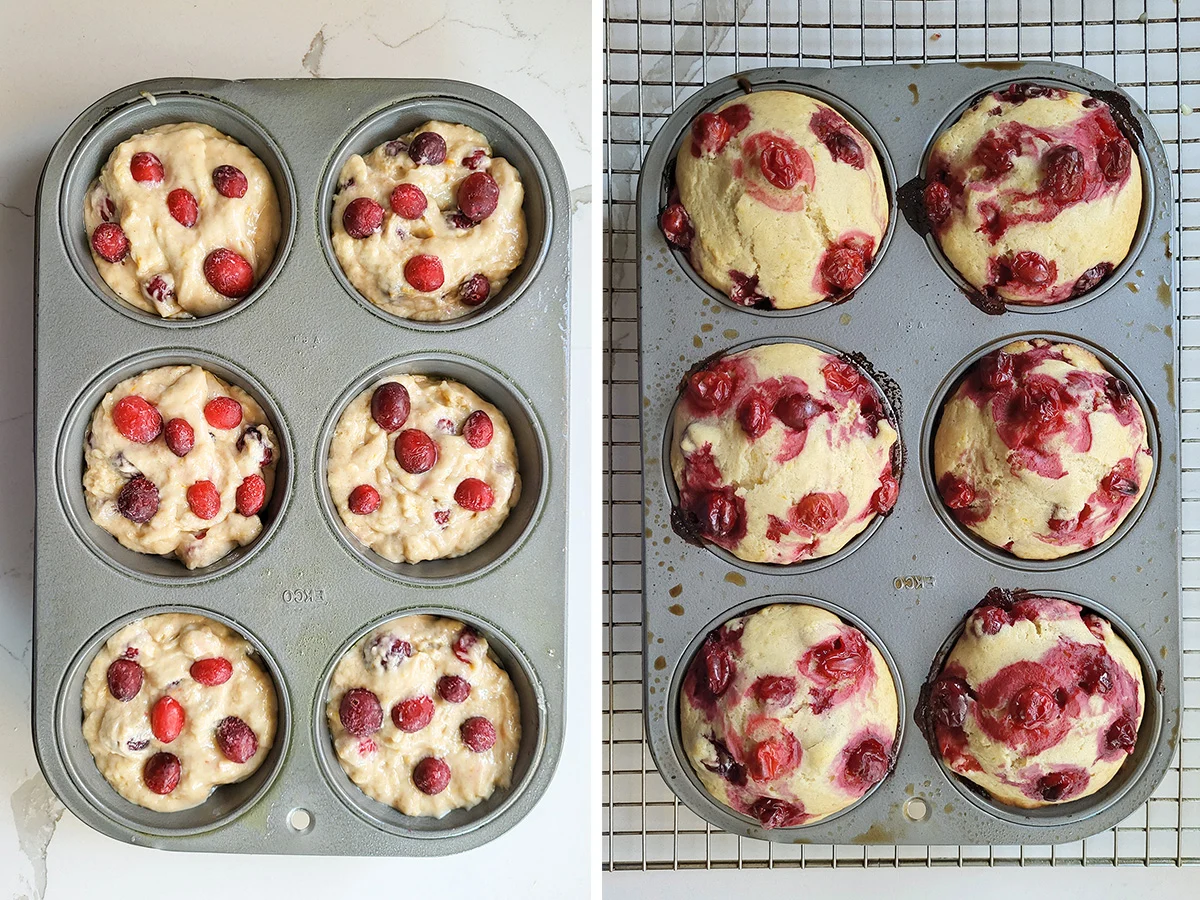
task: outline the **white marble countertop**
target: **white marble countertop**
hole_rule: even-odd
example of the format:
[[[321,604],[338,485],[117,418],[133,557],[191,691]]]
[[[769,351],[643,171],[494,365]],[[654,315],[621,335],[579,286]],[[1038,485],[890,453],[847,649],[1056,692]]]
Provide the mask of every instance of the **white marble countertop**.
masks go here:
[[[370,885],[399,893],[421,890],[532,898],[584,896],[595,867],[588,857],[596,822],[587,809],[593,741],[589,677],[591,642],[589,475],[596,464],[592,433],[590,252],[590,3],[517,0],[483,3],[377,0],[250,2],[235,0],[148,3],[63,1],[6,5],[0,48],[0,118],[5,136],[0,149],[0,457],[5,465],[0,494],[0,794],[11,799],[0,807],[0,889],[13,898],[127,898],[131,895],[211,898],[217,882],[226,896],[315,896]],[[160,76],[257,77],[441,77],[476,82],[502,93],[529,111],[549,134],[562,159],[572,191],[574,239],[572,361],[572,509],[581,511],[572,527],[572,612],[568,645],[568,730],[557,777],[536,809],[507,835],[464,856],[429,860],[184,855],[132,847],[97,834],[64,811],[44,782],[33,754],[29,724],[33,559],[33,210],[40,172],[52,144],[75,116],[100,96],[127,83]]]

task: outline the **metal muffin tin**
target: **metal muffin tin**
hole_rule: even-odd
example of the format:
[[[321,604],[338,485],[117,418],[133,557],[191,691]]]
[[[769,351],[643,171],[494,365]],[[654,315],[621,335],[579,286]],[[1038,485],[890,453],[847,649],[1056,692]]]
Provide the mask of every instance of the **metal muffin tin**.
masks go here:
[[[645,717],[649,744],[660,774],[688,807],[711,824],[738,835],[780,842],[830,844],[1042,844],[1072,841],[1103,831],[1133,813],[1159,784],[1177,747],[1181,710],[1179,409],[1171,248],[1172,202],[1167,158],[1147,116],[1104,77],[1056,62],[757,69],[716,81],[690,97],[664,122],[646,156],[638,197],[644,544],[643,565]],[[717,548],[696,546],[672,530],[672,500],[677,497],[669,461],[672,414],[687,372],[713,354],[795,339],[866,357],[877,382],[894,382],[904,465],[895,509],[830,561],[775,568],[745,563]],[[1010,307],[1001,315],[989,315],[972,304],[934,241],[905,220],[898,197],[910,196],[932,141],[978,96],[1016,81],[1035,81],[1096,94],[1124,109],[1143,172],[1144,202],[1139,230],[1129,257],[1095,292],[1053,308]],[[775,602],[808,602],[809,597],[865,630],[896,674],[903,720],[895,766],[886,779],[848,809],[812,825],[772,831],[714,801],[700,785],[682,749],[678,710],[681,683],[691,657],[710,630],[736,615]],[[707,285],[659,231],[658,214],[668,200],[675,155],[693,119],[747,90],[798,90],[829,102],[875,145],[892,199],[892,228],[869,276],[847,301],[790,311],[743,309]],[[1041,336],[1081,343],[1128,380],[1147,417],[1155,460],[1154,481],[1118,533],[1094,550],[1052,563],[1025,562],[983,545],[945,514],[931,478],[931,434],[943,400],[971,360],[1011,339]],[[1089,798],[1032,811],[1003,807],[942,766],[917,728],[922,686],[950,649],[969,610],[994,586],[1065,595],[1109,618],[1142,662],[1148,701],[1135,752],[1112,783]]]
[[[37,492],[33,731],[41,770],[66,807],[97,830],[129,843],[190,851],[358,855],[432,856],[465,851],[506,832],[532,808],[548,786],[560,755],[564,725],[569,217],[565,174],[548,138],[529,115],[506,99],[475,85],[439,80],[250,80],[165,79],[127,86],[96,102],[71,125],[50,153],[39,190],[37,232]],[[93,409],[114,384],[149,367],[193,361],[247,390],[264,408],[281,444],[275,488],[259,539],[206,569],[189,572],[177,561],[130,552],[91,522],[82,498],[83,442]],[[379,622],[421,611],[448,616],[475,625],[509,674],[520,699],[523,735],[512,786],[475,807],[437,819],[411,818],[364,796],[339,767],[324,718],[329,676],[342,653]],[[330,193],[345,160],[433,118],[477,127],[522,174],[529,239],[526,259],[499,293],[467,317],[447,323],[410,322],[377,310],[348,285],[329,246]],[[225,621],[253,642],[278,691],[279,715],[277,742],[255,776],[217,790],[200,807],[176,813],[154,813],[123,800],[100,775],[82,737],[80,701],[84,673],[98,649],[123,623],[143,616],[180,609]],[[279,193],[283,231],[276,260],[253,294],[224,313],[202,319],[167,321],[132,308],[107,288],[92,261],[83,222],[83,195],[116,144],[154,125],[191,120],[208,123],[248,146],[265,164]],[[522,497],[499,532],[478,549],[458,559],[395,566],[358,544],[342,525],[326,489],[326,454],[333,426],[349,401],[385,374],[425,373],[459,380],[499,407],[512,426],[520,458]]]

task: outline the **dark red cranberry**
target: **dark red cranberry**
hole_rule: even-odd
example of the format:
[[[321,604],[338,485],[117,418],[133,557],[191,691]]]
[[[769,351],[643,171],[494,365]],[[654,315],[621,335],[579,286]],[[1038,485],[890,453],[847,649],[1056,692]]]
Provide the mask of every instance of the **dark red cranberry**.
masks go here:
[[[758,275],[750,276],[735,270],[730,270],[729,274],[732,284],[728,294],[730,300],[736,304],[749,307],[753,307],[768,301],[767,297],[758,292],[757,288],[759,281]]]
[[[119,433],[128,440],[141,444],[148,444],[155,440],[162,430],[162,418],[156,408],[142,397],[135,395],[129,395],[117,401],[112,410],[112,419]]]
[[[426,757],[416,764],[413,771],[413,783],[423,793],[429,795],[435,795],[444,790],[448,786],[451,776],[450,768],[443,760],[435,757]]]
[[[220,512],[221,498],[220,492],[212,482],[207,480],[202,480],[192,484],[186,491],[186,499],[190,510],[199,518],[205,520],[211,520]]]
[[[98,226],[93,232],[91,238],[91,246],[95,253],[103,259],[111,263],[118,263],[125,259],[130,249],[129,241],[119,224],[106,222]]]
[[[1104,280],[1113,270],[1112,263],[1102,262],[1084,272],[1077,280],[1072,290],[1072,295],[1077,296],[1092,290]]]
[[[138,524],[144,524],[150,521],[158,511],[159,503],[159,491],[153,483],[143,476],[136,476],[123,486],[117,496],[117,507],[122,516]]]
[[[467,680],[459,676],[451,675],[445,675],[438,679],[436,686],[438,694],[446,701],[452,703],[461,703],[466,701],[471,691],[471,685]]]
[[[700,152],[715,154],[721,152],[732,135],[732,129],[730,123],[719,115],[711,113],[702,113],[692,124],[691,131],[693,139]]]
[[[174,301],[175,295],[173,288],[169,286],[167,281],[160,275],[155,275],[144,286],[144,292],[149,299],[157,304],[166,304]]]
[[[988,605],[977,608],[972,615],[983,634],[992,635],[998,634],[1003,627],[1012,624],[1012,618],[1006,610],[997,606]]]
[[[198,205],[194,196],[187,190],[183,188],[178,188],[171,191],[167,196],[166,202],[170,215],[180,224],[189,228],[195,225],[198,218]]]
[[[1112,182],[1120,181],[1130,172],[1131,148],[1128,142],[1123,138],[1117,138],[1106,143],[1100,150],[1098,156],[1098,164],[1106,180]]]
[[[460,302],[468,306],[478,306],[487,300],[491,291],[491,287],[489,279],[481,273],[476,273],[461,283],[458,294]]]
[[[952,210],[952,199],[950,189],[943,183],[939,181],[933,181],[926,185],[924,191],[924,204],[927,217],[935,225],[940,225],[950,217]]]
[[[1014,722],[1023,727],[1030,728],[1050,721],[1058,716],[1059,709],[1054,696],[1048,689],[1037,685],[1027,685],[1015,693],[1010,700],[1008,711]]]
[[[488,157],[486,151],[482,149],[476,149],[464,157],[461,164],[468,169],[475,170],[481,168]]]
[[[385,671],[399,667],[407,659],[412,656],[412,647],[408,641],[398,638],[394,634],[388,633],[376,636],[363,651],[364,663],[368,666],[377,665]]]
[[[750,814],[756,818],[766,830],[783,827],[790,827],[803,824],[808,818],[802,805],[773,798],[760,798],[753,803],[749,809]]]
[[[150,742],[148,739],[131,739],[126,742],[126,748],[132,752],[139,752],[147,748]]]
[[[974,156],[976,161],[984,166],[989,177],[995,177],[1010,171],[1012,167],[1012,157],[1016,149],[1011,142],[1001,138],[994,132],[989,132],[979,142],[976,147]]]
[[[484,512],[494,504],[494,492],[486,482],[475,478],[467,478],[460,482],[455,491],[454,497],[457,504],[464,509],[475,512]]]
[[[359,687],[350,689],[344,694],[339,706],[339,718],[344,729],[349,733],[357,737],[367,737],[378,731],[382,725],[382,709],[377,696],[371,690]]]
[[[414,184],[408,183],[402,183],[395,187],[390,196],[390,206],[395,214],[407,220],[415,220],[420,218],[424,213],[427,207],[427,199],[421,188]]]
[[[227,716],[218,723],[215,734],[216,742],[223,755],[231,761],[240,764],[247,762],[254,756],[258,748],[258,741],[254,732],[247,723],[235,716]]]
[[[997,98],[1010,103],[1019,104],[1026,100],[1038,98],[1056,96],[1062,92],[1058,89],[1034,83],[1013,83],[1005,90],[997,93]]]
[[[197,682],[206,686],[218,686],[225,683],[232,677],[233,667],[229,660],[222,657],[211,657],[197,660],[193,662],[189,670],[191,677]]]
[[[251,474],[244,479],[235,492],[235,505],[239,514],[246,517],[254,516],[261,511],[265,503],[266,495],[266,487],[264,479],[259,474]]]
[[[206,280],[217,293],[230,298],[242,298],[250,293],[254,284],[254,270],[246,259],[236,252],[227,248],[218,248],[209,253],[203,262],[203,269]]]
[[[184,419],[180,418],[173,418],[166,423],[164,436],[166,445],[176,457],[184,457],[193,449],[195,440],[193,427]]]
[[[1110,375],[1106,378],[1104,391],[1115,410],[1119,412],[1125,412],[1133,402],[1132,393],[1127,383],[1114,375]]]
[[[846,163],[856,169],[863,169],[865,164],[864,154],[858,142],[849,134],[839,129],[830,131],[823,137],[822,141],[835,161]]]
[[[222,165],[215,168],[212,173],[212,181],[215,188],[222,196],[231,199],[238,199],[244,197],[248,189],[248,179],[240,169],[231,165]]]
[[[1131,497],[1136,495],[1139,489],[1139,485],[1131,467],[1119,464],[1101,479],[1100,487],[1112,500],[1119,500],[1123,497]]]
[[[1086,787],[1088,777],[1085,772],[1064,772],[1051,773],[1041,777],[1037,783],[1037,789],[1042,798],[1048,802],[1054,802],[1074,796]]]
[[[1132,717],[1125,715],[1115,721],[1106,732],[1105,739],[1107,747],[1114,751],[1118,750],[1131,753],[1136,743],[1137,733],[1137,727]]]
[[[1106,694],[1112,689],[1113,683],[1107,659],[1107,654],[1101,651],[1101,655],[1089,661],[1082,669],[1079,684],[1081,688],[1090,694]]]
[[[478,643],[478,638],[474,630],[469,626],[464,626],[456,638],[452,645],[452,650],[456,658],[465,663],[469,663],[471,659],[470,654],[470,650]]]
[[[351,201],[346,207],[343,214],[343,224],[346,231],[349,236],[356,239],[364,239],[378,232],[381,228],[384,215],[384,211],[381,205],[372,199],[365,197],[360,197]]]
[[[446,144],[444,139],[441,135],[431,131],[418,133],[414,138],[408,148],[408,153],[413,162],[419,165],[437,165],[443,163],[446,158]]]
[[[830,682],[846,682],[857,678],[870,664],[870,652],[864,638],[856,631],[848,631],[831,639],[826,640],[812,650],[812,663],[814,671]]]
[[[143,670],[138,663],[130,659],[121,658],[113,661],[108,667],[106,673],[106,680],[110,694],[120,702],[127,702],[131,700],[139,693],[143,683]]]
[[[168,752],[159,752],[148,759],[143,768],[143,781],[148,789],[155,794],[162,795],[170,794],[178,785],[181,775],[181,765],[179,760],[175,755]]]
[[[428,726],[432,720],[435,709],[433,701],[430,697],[424,695],[403,700],[394,705],[391,712],[391,718],[396,728],[406,733],[416,733]]]
[[[130,171],[134,180],[140,183],[160,183],[164,178],[164,168],[158,157],[154,153],[144,151],[133,154],[130,163]]]
[[[377,510],[381,502],[380,495],[374,487],[365,484],[357,486],[350,492],[347,503],[350,512],[356,515],[368,515]]]
[[[726,746],[722,741],[715,739],[710,739],[716,755],[716,765],[705,764],[708,769],[729,782],[736,785],[745,785],[747,780],[745,768],[736,762]]]
[[[476,223],[462,212],[456,212],[447,215],[447,219],[452,226],[461,230],[466,230],[474,227]]]
[[[864,278],[866,269],[866,260],[862,251],[854,247],[840,247],[829,252],[821,265],[821,273],[830,286],[839,292],[848,292],[858,286]]]
[[[1055,267],[1040,254],[1033,251],[1020,251],[1014,255],[1010,263],[1012,275],[1018,280],[1029,286],[1041,286],[1052,280]]]
[[[698,519],[701,533],[710,537],[724,537],[734,532],[738,524],[739,516],[735,500],[730,492],[718,490],[703,493],[697,499],[693,507],[693,511]]]
[[[873,495],[871,504],[873,509],[880,514],[885,514],[893,508],[898,498],[898,481],[890,475],[883,475],[880,481],[880,486]]]
[[[493,424],[488,414],[483,410],[475,410],[465,420],[462,431],[463,437],[470,446],[476,449],[486,448],[492,440],[494,431]]]
[[[397,382],[386,382],[374,390],[370,403],[371,415],[376,424],[386,432],[394,432],[403,426],[410,412],[410,398],[405,386]]]
[[[962,678],[942,674],[933,684],[930,695],[930,705],[934,720],[940,726],[953,729],[961,729],[967,717],[971,693],[969,686]]]
[[[1000,391],[1010,387],[1013,383],[1014,377],[1014,361],[1011,355],[1002,351],[994,351],[981,359],[978,368],[980,379],[984,386],[994,391]]]
[[[412,257],[405,263],[404,272],[405,278],[416,290],[427,293],[437,290],[444,284],[444,273],[440,259],[436,256],[420,254]]]
[[[726,372],[708,369],[692,373],[688,381],[687,392],[694,405],[704,409],[714,409],[727,403],[733,391],[733,380]]]
[[[705,683],[710,693],[715,697],[720,697],[727,689],[733,677],[734,671],[733,663],[728,650],[715,633],[707,635],[700,652],[703,663]]]
[[[866,738],[847,751],[845,771],[848,780],[864,789],[882,780],[887,773],[890,762],[883,744],[875,738]]]
[[[948,473],[938,483],[939,492],[947,506],[952,509],[964,509],[971,506],[976,501],[976,492],[965,480]]]
[[[790,190],[801,180],[802,162],[791,148],[782,142],[772,141],[763,148],[759,157],[760,170],[767,181],[779,189]]]
[[[236,428],[241,423],[243,416],[243,410],[241,404],[236,400],[227,396],[218,396],[208,401],[204,408],[204,415],[207,422],[214,427],[225,430]]]
[[[463,742],[471,751],[481,753],[491,749],[496,744],[497,734],[494,726],[487,718],[480,716],[474,716],[464,721],[460,727],[460,735]]]
[[[689,249],[694,239],[694,229],[689,215],[681,203],[675,203],[666,207],[661,213],[659,222],[664,235],[669,242],[684,249]]]
[[[1082,197],[1085,187],[1085,165],[1083,155],[1076,147],[1069,145],[1061,145],[1049,151],[1043,159],[1044,175],[1042,185],[1044,190],[1059,203],[1073,203]]]
[[[165,696],[158,698],[150,712],[151,731],[158,740],[163,743],[171,743],[178,737],[182,730],[185,722],[185,714],[182,706],[173,697]]]
[[[745,129],[748,125],[751,119],[751,114],[748,106],[738,103],[723,109],[717,114],[729,124],[732,130],[732,135],[736,135]]]
[[[760,437],[770,428],[771,408],[764,398],[756,396],[748,396],[739,406],[737,412],[737,418],[743,430],[752,440]]]
[[[791,514],[792,519],[800,526],[815,534],[828,532],[840,518],[833,499],[829,494],[821,492],[813,492],[804,496],[792,507]]]
[[[760,676],[753,684],[751,688],[751,694],[763,703],[768,703],[780,706],[790,704],[795,695],[797,687],[796,679],[789,676]]]
[[[429,471],[436,464],[439,455],[438,446],[425,432],[415,429],[408,429],[400,433],[395,444],[395,456],[402,469],[412,474],[419,474]]]
[[[775,404],[773,412],[783,424],[790,428],[800,431],[806,430],[811,420],[827,410],[807,393],[793,393],[781,397]]]
[[[397,139],[385,143],[385,154],[390,157],[394,157],[407,150],[408,146],[404,141]]]
[[[499,196],[499,186],[488,172],[473,172],[460,183],[457,194],[458,205],[461,211],[473,221],[480,222],[488,218],[497,209]]]

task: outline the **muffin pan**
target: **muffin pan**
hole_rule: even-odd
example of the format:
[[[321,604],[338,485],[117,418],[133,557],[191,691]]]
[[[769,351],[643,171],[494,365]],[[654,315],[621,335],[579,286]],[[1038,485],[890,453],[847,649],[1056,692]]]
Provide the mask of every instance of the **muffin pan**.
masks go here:
[[[231,81],[171,78],[128,86],[96,102],[73,123],[52,150],[41,180],[37,227],[37,493],[33,729],[39,762],[52,788],[71,811],[97,830],[126,842],[180,850],[267,853],[426,856],[461,852],[503,834],[529,811],[548,787],[562,747],[565,662],[568,260],[569,240],[566,177],[547,137],[525,111],[483,87],[437,80]],[[471,624],[486,636],[520,697],[523,734],[512,786],[473,808],[435,819],[412,819],[365,797],[338,766],[323,714],[330,672],[346,648],[377,623],[419,611],[440,614]],[[92,523],[82,496],[83,442],[93,409],[116,382],[151,367],[191,361],[244,388],[264,407],[281,446],[275,488],[259,539],[208,568],[189,571],[173,560],[133,553]],[[328,244],[331,187],[347,156],[437,117],[477,127],[522,174],[529,238],[527,257],[499,294],[467,318],[441,323],[410,322],[379,311],[348,287]],[[265,764],[246,782],[219,788],[199,807],[178,813],[154,813],[124,801],[101,777],[82,738],[81,685],[87,666],[107,637],[133,618],[184,608],[234,627],[254,644],[276,685],[279,701],[278,737]],[[266,164],[281,198],[282,236],[276,259],[252,295],[226,311],[200,320],[163,320],[124,304],[102,281],[89,254],[82,213],[85,190],[118,142],[155,125],[188,120],[207,122],[244,143]],[[329,435],[347,402],[382,374],[401,371],[444,376],[469,385],[505,412],[518,443],[523,496],[500,531],[477,550],[458,558],[401,567],[381,561],[346,533],[328,496],[325,474]]]
[[[685,804],[705,820],[733,834],[788,843],[851,844],[1045,844],[1072,841],[1103,831],[1136,811],[1162,780],[1177,746],[1181,712],[1179,572],[1180,505],[1177,314],[1172,284],[1172,211],[1168,161],[1147,116],[1107,79],[1061,63],[998,63],[759,69],[715,81],[690,97],[664,122],[646,156],[638,197],[643,506],[644,699],[648,743],[661,775]],[[668,460],[672,413],[688,371],[715,354],[787,339],[802,340],[865,360],[897,412],[904,464],[897,505],[836,558],[784,567],[757,566],[688,542],[672,529],[672,500],[677,496]],[[1130,255],[1098,289],[1057,307],[1009,307],[999,316],[977,308],[911,207],[931,142],[975,97],[1016,81],[1034,81],[1094,94],[1114,105],[1142,163],[1144,195],[1140,224]],[[841,613],[872,637],[895,670],[905,720],[893,772],[861,800],[833,818],[798,828],[768,830],[711,799],[695,778],[680,742],[678,696],[689,660],[709,630],[737,614],[774,602],[806,602],[809,597]],[[788,311],[741,309],[706,284],[659,231],[658,214],[667,202],[675,154],[693,119],[748,90],[800,90],[830,103],[874,143],[891,191],[893,224],[868,278],[846,301]],[[1117,533],[1097,548],[1046,565],[984,549],[945,514],[932,483],[931,442],[941,402],[970,361],[1012,339],[1039,336],[1080,343],[1127,380],[1146,415],[1156,467],[1151,486]],[[939,763],[920,731],[922,686],[952,645],[965,616],[994,585],[1068,597],[1110,619],[1143,664],[1148,699],[1136,750],[1110,785],[1091,797],[1039,810],[1011,809],[994,804]]]

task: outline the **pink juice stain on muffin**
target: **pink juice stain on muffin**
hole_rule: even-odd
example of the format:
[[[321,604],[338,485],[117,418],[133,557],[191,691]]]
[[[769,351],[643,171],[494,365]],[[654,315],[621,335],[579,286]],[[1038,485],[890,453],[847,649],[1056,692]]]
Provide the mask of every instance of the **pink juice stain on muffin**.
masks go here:
[[[810,706],[813,713],[819,715],[863,690],[868,690],[875,684],[876,674],[869,648],[862,634],[856,629],[843,626],[836,635],[809,649],[797,663],[798,671],[813,684],[809,689]]]
[[[1070,518],[1051,518],[1048,522],[1051,533],[1037,535],[1038,539],[1050,544],[1085,548],[1093,546],[1122,520],[1137,501],[1139,487],[1134,458],[1126,457],[1121,460],[1101,481],[1096,491],[1091,494],[1078,514]]]
[[[743,183],[746,193],[754,199],[779,212],[797,212],[804,209],[807,193],[812,190],[815,183],[815,173],[812,160],[808,152],[789,137],[779,132],[762,131],[743,139],[740,159],[733,161],[733,175]],[[807,190],[799,189],[802,184]]]

